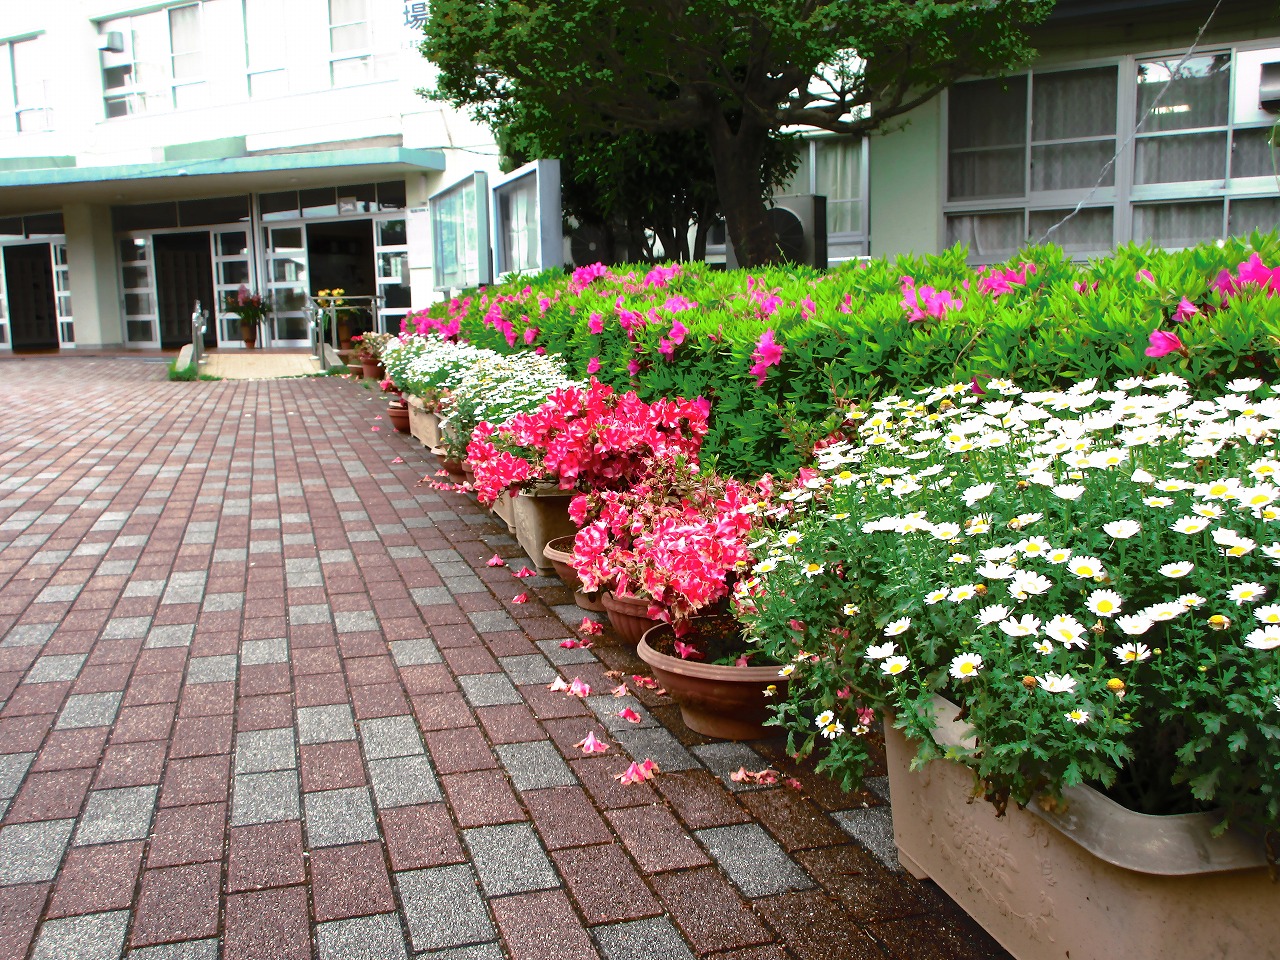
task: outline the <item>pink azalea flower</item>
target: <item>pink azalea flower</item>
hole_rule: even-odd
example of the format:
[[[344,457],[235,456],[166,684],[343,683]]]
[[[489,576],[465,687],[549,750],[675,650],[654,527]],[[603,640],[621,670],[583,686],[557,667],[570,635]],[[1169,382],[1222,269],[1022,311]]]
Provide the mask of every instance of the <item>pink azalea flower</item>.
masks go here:
[[[1176,322],[1183,322],[1200,312],[1199,308],[1185,296],[1181,298],[1172,318]]]
[[[598,357],[592,356],[587,365],[587,372],[590,374],[595,374],[600,370],[601,365]]]
[[[678,640],[673,642],[676,651],[682,659],[687,659],[700,660],[705,659],[705,655],[695,647]]]
[[[738,657],[735,662],[735,666],[740,667],[749,667],[749,654],[743,654]]]
[[[590,696],[591,692],[590,686],[579,678],[575,678],[569,686],[568,693],[572,695],[584,698]]]
[[[658,765],[649,759],[642,762],[633,762],[624,773],[614,777],[624,785],[642,783],[652,778],[659,770]]]
[[[589,732],[587,736],[581,741],[575,744],[584,754],[603,753],[610,749],[611,746],[599,740],[594,734],[594,732]]]
[[[634,376],[640,371],[639,363],[633,358],[628,364],[627,371],[630,376]]]
[[[970,394],[981,395],[985,395],[986,391],[980,387],[977,377],[975,376],[971,378],[971,384],[969,390]]]
[[[402,464],[406,461],[401,457],[396,457],[390,462],[393,464]]]
[[[659,342],[659,352],[669,359],[673,357],[676,344],[672,341],[666,338],[662,338]]]
[[[642,722],[642,717],[631,708],[629,707],[618,712],[618,716],[628,721],[629,722],[638,724]]]
[[[601,623],[585,616],[578,628],[579,632],[585,635],[600,635],[603,631],[603,627]]]
[[[864,707],[860,707],[856,709],[856,714],[861,725],[870,726],[875,718],[875,711],[870,708]]]
[[[603,318],[601,314],[597,312],[592,312],[589,316],[588,329],[593,334],[601,334],[603,331]]]
[[[757,377],[757,386],[763,385],[768,367],[779,365],[783,350],[781,346],[775,342],[773,330],[769,327],[760,337],[756,344],[751,357],[754,363],[749,372]]]
[[[523,336],[524,343],[527,345],[532,345],[539,333],[539,329],[535,326],[532,326],[525,329]]]
[[[800,781],[794,777],[792,778],[788,778],[783,782],[790,788],[798,791],[802,790],[802,785]]]
[[[511,602],[514,604],[525,604],[528,600],[528,594],[523,592],[513,597]]]
[[[678,319],[672,321],[671,328],[667,336],[674,344],[679,345],[683,343],[689,331]]]
[[[1148,282],[1153,285],[1156,283],[1154,276],[1149,270],[1144,268],[1138,271],[1135,276],[1135,280]]]
[[[379,421],[383,419],[382,415],[377,415],[373,418],[375,421]]]
[[[1163,357],[1172,352],[1176,352],[1184,356],[1189,354],[1177,335],[1160,329],[1154,329],[1149,336],[1150,345],[1144,350],[1146,356],[1156,358]]]
[[[487,562],[488,567],[501,567],[506,565],[505,560],[499,555],[495,553]],[[438,473],[437,475],[442,475]]]
[[[807,320],[816,314],[816,306],[810,296],[806,296],[804,300],[800,304],[802,317]]]

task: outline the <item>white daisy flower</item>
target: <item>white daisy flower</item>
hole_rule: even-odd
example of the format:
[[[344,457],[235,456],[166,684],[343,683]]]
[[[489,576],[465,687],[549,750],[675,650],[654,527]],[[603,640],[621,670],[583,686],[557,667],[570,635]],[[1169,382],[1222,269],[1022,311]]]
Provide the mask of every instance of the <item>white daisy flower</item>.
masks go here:
[[[1049,563],[1057,565],[1065,563],[1071,559],[1072,555],[1072,551],[1067,548],[1055,548],[1046,553],[1045,558]]]
[[[843,608],[843,613],[847,616],[856,616],[860,611],[860,607],[852,603],[846,603]]]
[[[1008,588],[1010,595],[1019,600],[1025,599],[1029,596],[1041,595],[1048,591],[1053,585],[1052,581],[1042,575],[1020,569],[1009,582]]]
[[[1185,561],[1179,561],[1164,564],[1159,568],[1159,572],[1166,577],[1175,578],[1180,578],[1185,576],[1195,568],[1195,564]]]
[[[953,553],[948,558],[948,563],[957,564],[965,564],[971,562],[971,558],[969,555],[961,553]]]
[[[1075,724],[1080,725],[1088,721],[1090,715],[1089,712],[1081,709],[1074,709],[1064,714],[1064,717]]]
[[[1228,598],[1238,605],[1256,602],[1262,599],[1266,592],[1266,588],[1260,584],[1253,582],[1234,584],[1228,593]]]
[[[1141,525],[1135,521],[1128,519],[1122,519],[1109,522],[1103,525],[1103,531],[1113,538],[1118,540],[1129,539],[1141,531]]]
[[[1042,677],[1036,678],[1041,688],[1051,693],[1069,693],[1075,689],[1077,682],[1070,674],[1059,675],[1052,673],[1048,673]]]
[[[956,656],[951,662],[949,672],[952,677],[961,680],[967,679],[975,675],[983,667],[983,660],[979,654],[967,653]]]
[[[1086,603],[1089,610],[1100,617],[1113,617],[1118,614],[1123,602],[1123,598],[1113,590],[1096,590],[1091,593]]]
[[[1051,488],[1051,492],[1056,496],[1064,500],[1073,501],[1077,500],[1086,492],[1086,488],[1082,485],[1078,484],[1061,484]]]
[[[1025,615],[1016,620],[1011,618],[999,623],[1000,630],[1008,636],[1013,637],[1029,636],[1035,634],[1041,626],[1041,620],[1030,615]]]
[[[897,675],[906,670],[910,662],[908,658],[903,656],[894,656],[883,661],[880,666],[881,670],[888,675],[893,676]]]
[[[838,720],[823,727],[821,731],[824,738],[830,739],[834,739],[842,734],[845,729],[844,724]]]
[[[943,588],[931,592],[926,596],[924,602],[928,605],[933,605],[946,599],[949,593],[949,589]]]
[[[819,727],[823,727],[831,723],[834,718],[834,713],[830,710],[825,710],[816,717],[815,718],[815,726]]]
[[[777,560],[771,558],[767,558],[754,565],[753,572],[758,573],[767,573],[773,571],[778,565]]]
[[[1115,657],[1125,663],[1131,663],[1143,661],[1150,657],[1151,651],[1147,645],[1142,643],[1129,642],[1113,647],[1112,652]]]
[[[1267,604],[1256,609],[1254,615],[1261,622],[1265,624],[1280,624],[1280,604]]]
[[[1044,656],[1051,655],[1054,651],[1055,647],[1048,639],[1041,639],[1033,642],[1033,649],[1038,653]]]
[[[825,567],[822,563],[807,563],[802,569],[802,572],[806,577],[811,579],[816,576],[824,572]]]
[[[1253,649],[1270,650],[1280,647],[1280,626],[1269,626],[1256,629],[1245,638],[1245,645]]]
[[[963,584],[953,588],[948,596],[950,602],[957,603],[965,601],[972,598],[977,595],[976,587],[972,584]]]
[[[1174,531],[1186,535],[1192,535],[1201,532],[1210,525],[1210,521],[1204,518],[1198,517],[1182,517],[1172,524],[1170,528]]]
[[[1165,508],[1170,506],[1174,503],[1173,498],[1156,496],[1143,497],[1143,503],[1149,507],[1158,508]]]
[[[1101,561],[1096,558],[1087,556],[1075,556],[1068,564],[1068,569],[1074,574],[1082,579],[1095,579],[1104,575],[1105,569]]]
[[[904,617],[887,624],[883,632],[886,637],[891,637],[900,635],[909,629],[911,621],[909,617]]]
[[[1262,386],[1262,380],[1255,378],[1238,378],[1229,382],[1225,385],[1227,390],[1238,393],[1249,393],[1256,390]]]
[[[987,626],[1005,619],[1008,617],[1011,611],[1005,606],[1001,604],[996,604],[983,608],[975,615],[975,619],[983,626]]]
[[[1008,579],[1013,576],[1016,570],[1012,565],[1005,563],[998,563],[986,562],[975,571],[978,575],[990,580],[1001,580]]]
[[[882,660],[895,654],[896,650],[896,643],[888,642],[878,645],[869,646],[865,654],[866,659],[878,660]]]
[[[1044,634],[1069,648],[1077,644],[1082,648],[1087,646],[1086,628],[1077,621],[1073,616],[1066,614],[1059,614],[1053,618],[1044,626]]]

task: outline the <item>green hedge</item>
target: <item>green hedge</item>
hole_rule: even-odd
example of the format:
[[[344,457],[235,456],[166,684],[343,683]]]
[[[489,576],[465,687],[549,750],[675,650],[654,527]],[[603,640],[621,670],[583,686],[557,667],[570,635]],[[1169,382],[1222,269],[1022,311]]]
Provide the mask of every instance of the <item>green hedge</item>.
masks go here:
[[[1256,252],[1267,267],[1280,266],[1280,240],[1274,232],[1170,253],[1132,245],[1086,265],[1075,264],[1056,246],[1027,248],[1004,268],[1036,267],[1000,296],[978,290],[983,272],[966,265],[962,247],[934,256],[850,263],[825,273],[806,268],[780,267],[757,271],[717,271],[701,264],[683,265],[660,285],[646,284],[647,266],[619,267],[582,285],[560,270],[473,292],[468,297],[437,305],[418,317],[459,321],[462,337],[504,353],[540,347],[563,354],[573,375],[586,377],[593,357],[599,364],[598,378],[620,388],[634,388],[646,401],[665,395],[706,396],[713,401],[712,428],[703,449],[727,471],[741,476],[793,471],[803,463],[828,418],[843,404],[919,386],[1003,377],[1031,389],[1057,386],[1093,376],[1105,381],[1172,370],[1206,391],[1231,376],[1256,376],[1275,381],[1280,348],[1280,280],[1277,272],[1274,291],[1250,285],[1225,299],[1213,285],[1223,271],[1234,272]],[[958,296],[964,305],[918,322],[907,321],[902,277]],[[750,371],[757,342],[770,329],[783,350],[779,364],[769,368],[762,386]],[[1189,354],[1152,359],[1143,354],[1156,327],[1177,332]],[[659,350],[677,318],[689,331],[668,359]],[[630,338],[618,320],[629,312],[646,317]],[[1184,297],[1200,311],[1181,323],[1172,318]],[[592,314],[600,316],[604,332],[590,332]],[[514,345],[496,324],[510,324]],[[760,300],[777,297],[773,311]],[[678,297],[694,306],[680,312]]]

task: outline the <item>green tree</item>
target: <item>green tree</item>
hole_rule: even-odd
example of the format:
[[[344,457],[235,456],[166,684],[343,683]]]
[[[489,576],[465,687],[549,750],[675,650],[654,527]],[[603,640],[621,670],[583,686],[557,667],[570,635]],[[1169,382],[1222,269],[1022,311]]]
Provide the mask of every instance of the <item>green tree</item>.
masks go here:
[[[439,70],[433,97],[466,108],[496,131],[512,128],[540,144],[566,143],[587,131],[616,136],[628,131],[665,132],[695,131],[705,139],[721,208],[740,263],[754,266],[776,259],[776,242],[766,214],[765,185],[770,147],[781,131],[799,124],[860,137],[932,98],[961,76],[994,74],[1026,62],[1032,54],[1024,30],[1047,17],[1054,0],[610,0],[433,0],[421,51]]]

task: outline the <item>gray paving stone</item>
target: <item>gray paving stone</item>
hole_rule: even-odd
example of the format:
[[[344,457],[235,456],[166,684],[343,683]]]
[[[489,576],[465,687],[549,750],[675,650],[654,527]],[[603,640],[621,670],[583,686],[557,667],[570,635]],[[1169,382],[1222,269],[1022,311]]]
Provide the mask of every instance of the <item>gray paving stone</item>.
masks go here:
[[[890,782],[888,776],[865,777],[863,781],[863,786],[873,794],[886,803],[889,803],[891,799],[890,790]]]
[[[348,529],[346,532],[347,538],[351,543],[362,542],[372,542],[378,540],[378,536],[373,530],[356,530]]]
[[[667,917],[658,917],[648,919],[593,927],[591,932],[599,947],[605,960],[695,960],[694,954]]]
[[[425,551],[426,558],[434,564],[441,563],[464,563],[466,562],[462,555],[457,551],[452,549],[445,548]]]
[[[290,624],[294,625],[317,624],[329,623],[331,619],[330,607],[326,604],[304,604],[302,605],[289,605],[288,610],[288,619]]]
[[[182,624],[154,626],[148,631],[145,646],[149,648],[169,648],[190,646],[194,634],[195,624]]]
[[[312,744],[356,739],[356,733],[352,711],[349,705],[340,704],[329,706],[305,707],[297,709],[297,721],[299,744]]]
[[[226,592],[209,594],[204,597],[203,610],[207,612],[227,612],[242,609],[244,605],[244,592]]]
[[[82,542],[73,550],[73,556],[100,556],[106,553],[109,549],[111,544],[107,542],[100,542],[86,543]],[[41,542],[48,538],[46,536],[41,537]]]
[[[100,564],[96,572],[102,576],[126,576],[131,573],[136,567],[136,560],[121,559],[106,561]],[[119,539],[117,543],[119,546]]]
[[[433,606],[448,605],[453,603],[453,598],[448,588],[441,586],[436,587],[412,588],[410,594],[415,603],[420,606]]]
[[[5,885],[52,880],[57,871],[71,834],[75,821],[70,819],[16,824],[0,828],[0,885]]]
[[[407,960],[406,947],[397,914],[381,914],[319,924],[316,928],[316,938],[319,960]]]
[[[188,668],[187,683],[194,684],[234,681],[237,675],[237,659],[235,655],[218,655],[220,656],[203,657],[191,659]]]
[[[420,548],[410,545],[404,545],[402,546],[392,546],[388,547],[388,553],[391,558],[396,559],[408,559],[421,557],[422,555]],[[400,527],[400,532],[407,532],[403,525],[396,525]],[[380,527],[378,532],[383,533]]]
[[[733,782],[730,778],[732,773],[743,767],[752,771],[764,769],[770,766],[756,751],[743,743],[724,742],[693,746],[692,751],[704,765],[720,778],[726,787],[734,792],[764,789],[763,785]]]
[[[515,893],[554,888],[560,885],[559,877],[544,851],[531,824],[520,823],[463,830],[463,836],[486,895],[492,897]]]
[[[473,575],[443,577],[445,587],[451,594],[478,593],[485,593],[488,589],[483,581]]]
[[[117,960],[121,956],[129,915],[128,909],[45,921],[36,940],[31,960]]]
[[[498,663],[515,685],[546,684],[551,683],[558,675],[557,669],[540,654],[531,654],[499,658]]]
[[[494,749],[518,792],[557,786],[575,785],[578,781],[552,742],[546,740],[526,743],[498,744]]]
[[[671,772],[700,768],[701,764],[669,731],[659,725],[651,728],[638,728],[614,731],[614,738],[633,759],[642,760],[647,758],[655,761],[661,770]]]
[[[370,760],[368,764],[370,777],[379,808],[383,809],[437,801],[443,798],[430,762],[424,754],[378,760]]]
[[[593,711],[608,731],[612,733],[656,726],[656,722],[637,698],[631,695],[616,697],[600,691],[600,694],[585,698],[586,705]],[[638,724],[617,715],[622,711],[628,709],[634,711],[641,719]]]
[[[27,561],[29,564],[42,565],[58,565],[70,555],[70,550],[40,550]],[[0,526],[1,527],[8,527],[8,522]]]
[[[349,788],[306,793],[304,799],[306,832],[308,845],[313,848],[338,845],[378,839],[378,830],[368,790],[364,788]]]
[[[434,641],[427,637],[410,640],[394,641],[388,645],[397,665],[401,667],[429,664],[434,664],[442,662],[442,657]]]
[[[269,772],[289,769],[297,767],[297,758],[294,746],[294,728],[276,728],[238,734],[236,739],[235,774]]]
[[[160,602],[164,605],[186,604],[191,603],[197,604],[202,602],[204,595],[204,584],[176,584],[171,581]]]
[[[248,825],[299,819],[301,815],[297,772],[291,770],[236,775],[233,782],[232,826]]]
[[[359,725],[365,756],[370,760],[409,756],[423,753],[423,744],[414,718],[406,715],[362,720]]]
[[[334,618],[336,632],[341,633],[366,632],[376,631],[380,629],[378,618],[372,611],[342,611],[335,613]]]
[[[506,960],[506,955],[499,944],[492,942],[437,951],[417,955],[419,960]]]
[[[36,597],[34,603],[67,602],[75,600],[82,590],[82,586],[73,584],[59,584],[46,586]]]
[[[322,587],[324,583],[323,575],[318,568],[314,570],[296,571],[290,571],[286,573],[286,583],[288,587],[293,589],[311,587]],[[302,536],[298,534],[285,534],[282,539],[288,544],[290,537]]]
[[[244,640],[241,645],[241,662],[243,666],[283,663],[289,662],[289,645],[286,638],[273,638],[272,639]]]
[[[61,730],[110,725],[114,721],[124,692],[110,692],[108,693],[84,694],[71,695],[67,700],[56,723],[56,729]]]
[[[544,653],[550,662],[557,665],[568,665],[580,663],[595,662],[597,658],[590,648],[579,647],[565,648],[560,646],[561,641],[570,637],[541,640],[535,643]]]
[[[516,623],[505,611],[478,611],[467,615],[477,632],[481,634],[515,630],[519,628]]]
[[[335,549],[331,550],[321,550],[319,553],[319,558],[322,564],[345,563],[350,563],[354,562],[354,554],[349,549]]]
[[[127,954],[127,960],[218,960],[219,941],[215,938],[196,941],[187,941],[132,950]]]
[[[73,680],[78,675],[87,655],[52,655],[39,657],[23,679],[24,683],[41,683]]]
[[[496,940],[496,934],[470,865],[463,864],[399,873],[395,876],[409,929],[412,945],[415,951],[436,950]]]
[[[265,539],[259,539],[250,541],[249,550],[249,554],[270,554],[282,552],[282,544],[279,540]]]
[[[56,628],[56,624],[46,623],[38,624],[23,624],[11,627],[0,642],[0,646],[8,647],[41,646],[51,638]]]
[[[395,523],[375,524],[375,528],[380,536],[393,536],[408,533],[402,523]]]
[[[0,798],[7,798],[15,795],[22,781],[36,756],[34,752],[13,754],[0,754]]]
[[[890,870],[903,871],[897,856],[897,847],[894,839],[892,815],[889,806],[880,806],[862,809],[858,808],[834,812],[832,815],[842,829]]]
[[[242,563],[247,561],[248,557],[248,551],[244,548],[218,548],[214,550],[213,558],[214,562],[227,562],[234,563],[238,562]]]
[[[522,703],[523,698],[503,673],[467,675],[458,677],[458,683],[467,699],[473,707],[478,707]]]
[[[74,841],[76,846],[119,841],[147,839],[159,789],[154,785],[93,791],[89,794],[87,804],[80,818]]]
[[[745,896],[752,898],[811,888],[814,884],[805,873],[757,823],[710,828],[693,832]]]

